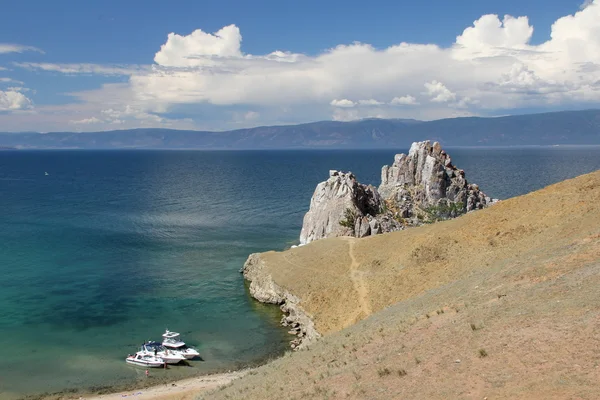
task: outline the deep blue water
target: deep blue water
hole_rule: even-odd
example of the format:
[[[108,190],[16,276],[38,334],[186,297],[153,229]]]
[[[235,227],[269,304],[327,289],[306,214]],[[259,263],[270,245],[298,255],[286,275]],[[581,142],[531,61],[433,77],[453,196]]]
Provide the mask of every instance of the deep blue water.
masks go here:
[[[355,151],[0,151],[0,347],[3,357],[0,366],[0,399],[67,389],[130,384],[145,378],[142,370],[126,365],[123,358],[145,339],[158,338],[165,328],[180,331],[201,350],[204,361],[155,373],[156,380],[186,376],[251,364],[282,353],[290,338],[278,324],[280,316],[277,307],[260,305],[249,298],[239,271],[249,253],[289,247],[297,241],[303,217],[316,184],[328,177],[328,169],[352,170],[362,182],[379,185],[381,165],[392,163],[394,155],[402,149]],[[478,184],[488,195],[502,199],[518,195],[600,168],[600,147],[448,150],[456,166],[465,170],[468,180]]]

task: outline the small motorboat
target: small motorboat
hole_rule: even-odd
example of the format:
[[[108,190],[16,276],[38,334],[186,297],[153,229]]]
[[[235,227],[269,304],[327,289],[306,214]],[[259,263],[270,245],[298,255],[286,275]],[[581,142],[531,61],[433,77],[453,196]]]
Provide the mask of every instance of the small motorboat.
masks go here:
[[[140,349],[140,353],[147,355],[152,355],[161,358],[165,363],[170,364],[176,364],[186,359],[184,355],[180,351],[172,349],[168,349],[164,347],[158,342],[149,341],[143,344]]]
[[[136,354],[130,355],[126,358],[126,362],[130,364],[146,367],[155,368],[163,367],[165,365],[165,361],[162,358],[151,355],[145,354],[141,352],[137,352]]]
[[[187,346],[181,339],[180,334],[176,332],[172,332],[167,329],[165,333],[162,335],[163,339],[162,345],[167,349],[177,351],[187,359],[192,359],[200,355],[198,351],[193,348]]]

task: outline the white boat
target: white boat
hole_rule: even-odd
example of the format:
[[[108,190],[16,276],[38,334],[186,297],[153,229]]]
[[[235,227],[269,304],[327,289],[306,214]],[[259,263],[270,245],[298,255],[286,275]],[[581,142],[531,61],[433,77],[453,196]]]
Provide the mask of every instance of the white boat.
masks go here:
[[[199,356],[199,352],[192,348],[187,346],[181,339],[179,333],[166,330],[166,332],[162,335],[163,339],[162,346],[166,347],[164,348],[175,350],[179,352],[187,359],[192,359]]]
[[[176,364],[186,359],[186,358],[179,350],[168,349],[164,347],[158,342],[147,342],[142,345],[139,353],[155,356],[161,358],[165,363],[170,364]]]
[[[164,367],[165,361],[159,357],[152,355],[143,354],[142,352],[137,352],[136,354],[130,355],[126,358],[126,362],[130,364],[146,367],[155,368]]]

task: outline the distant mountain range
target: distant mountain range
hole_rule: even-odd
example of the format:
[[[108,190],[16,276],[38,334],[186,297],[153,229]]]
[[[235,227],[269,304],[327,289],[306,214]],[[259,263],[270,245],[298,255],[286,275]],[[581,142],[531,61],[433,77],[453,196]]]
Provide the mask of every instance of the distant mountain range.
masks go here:
[[[67,132],[37,133],[0,133],[0,148],[39,149],[124,149],[128,148],[145,149],[263,149],[302,148],[371,148],[408,147],[412,142],[428,139],[439,141],[445,146],[508,146],[531,145],[600,144],[600,110],[583,110],[488,118],[470,117],[423,121],[400,119],[367,119],[349,122],[325,121],[294,125],[260,127],[220,132],[155,129],[139,129],[81,133]]]

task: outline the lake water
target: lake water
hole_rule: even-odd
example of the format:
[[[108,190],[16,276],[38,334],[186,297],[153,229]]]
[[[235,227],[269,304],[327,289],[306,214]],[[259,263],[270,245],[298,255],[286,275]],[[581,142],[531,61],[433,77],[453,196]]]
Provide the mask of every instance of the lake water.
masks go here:
[[[76,389],[87,390],[134,385],[145,380],[144,369],[127,365],[123,359],[146,339],[158,339],[166,328],[184,333],[185,340],[199,349],[204,360],[152,372],[155,382],[255,364],[283,353],[291,337],[279,325],[279,308],[258,304],[249,297],[239,270],[250,252],[284,249],[297,242],[303,217],[316,184],[327,178],[329,169],[353,170],[361,182],[379,185],[381,165],[392,163],[394,154],[403,149],[355,151],[0,151],[0,350],[0,399],[12,399],[27,395]],[[600,147],[569,148],[449,149],[455,165],[465,170],[469,182],[477,183],[490,196],[504,199],[600,168]]]

